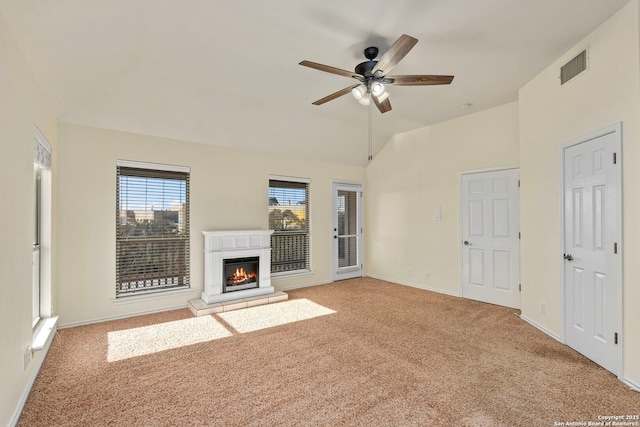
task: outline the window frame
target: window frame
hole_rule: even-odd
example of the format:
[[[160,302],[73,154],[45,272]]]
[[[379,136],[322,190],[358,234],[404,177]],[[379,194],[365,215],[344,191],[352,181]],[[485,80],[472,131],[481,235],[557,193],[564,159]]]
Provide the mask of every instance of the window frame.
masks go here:
[[[34,168],[33,177],[34,181],[33,192],[34,199],[33,210],[33,230],[32,243],[34,250],[32,274],[32,332],[31,353],[42,350],[49,345],[57,327],[58,316],[53,316],[52,275],[52,206],[53,202],[52,187],[52,164],[53,150],[51,145],[38,127],[34,125]],[[25,360],[25,369],[28,362]]]
[[[190,177],[191,167],[183,166],[124,160],[116,160],[116,231],[115,235],[116,243],[116,277],[114,290],[115,294],[114,302],[120,302],[166,293],[173,293],[191,291],[191,282],[190,259],[191,255],[190,204]],[[180,237],[151,236],[134,238],[130,237],[120,237],[119,232],[121,224],[121,211],[120,182],[121,176],[135,176],[151,178],[168,179],[179,178],[181,174],[184,178],[185,184],[185,205],[182,209],[184,217],[179,222],[183,221],[185,229]],[[184,242],[184,247],[181,251],[183,276],[178,278],[178,284],[171,284],[144,286],[137,289],[121,290],[120,263],[120,251],[123,245],[138,243],[165,243],[170,240]],[[161,279],[142,276],[137,280],[147,282]],[[170,173],[177,173],[176,177],[170,177]],[[153,212],[156,210],[140,209],[149,212]]]
[[[304,232],[296,231],[287,232],[274,229],[274,233],[271,236],[272,259],[271,277],[277,277],[308,274],[312,272],[312,265],[311,246],[312,240],[311,225],[311,205],[310,201],[311,185],[311,180],[307,178],[273,175],[269,175],[269,215],[271,212],[271,197],[272,182],[276,182],[289,183],[295,186],[303,185],[305,190],[305,228]],[[306,238],[305,248],[306,252],[306,256],[304,262],[306,267],[281,271],[273,271],[274,259],[277,259],[277,248],[274,248],[274,241],[280,237],[294,234],[303,234]],[[268,227],[273,229],[271,226],[271,220]]]
[[[43,262],[41,241],[42,235],[42,167],[34,162],[34,214],[32,248],[33,253],[32,264],[32,328],[35,328],[40,321],[42,316],[42,304],[41,299],[43,285],[42,280],[42,275],[41,271]]]

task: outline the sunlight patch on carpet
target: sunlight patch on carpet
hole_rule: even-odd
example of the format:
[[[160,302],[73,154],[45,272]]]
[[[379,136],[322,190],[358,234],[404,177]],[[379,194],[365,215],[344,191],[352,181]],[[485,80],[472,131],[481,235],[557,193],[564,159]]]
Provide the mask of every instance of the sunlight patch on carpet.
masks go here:
[[[241,333],[250,332],[295,322],[335,313],[335,311],[303,298],[273,304],[258,306],[240,310],[221,313],[217,314],[232,327],[237,331]]]
[[[108,350],[107,361],[111,362],[154,353],[166,350],[227,337],[233,334],[211,316],[203,316],[141,327],[118,331],[108,332]]]

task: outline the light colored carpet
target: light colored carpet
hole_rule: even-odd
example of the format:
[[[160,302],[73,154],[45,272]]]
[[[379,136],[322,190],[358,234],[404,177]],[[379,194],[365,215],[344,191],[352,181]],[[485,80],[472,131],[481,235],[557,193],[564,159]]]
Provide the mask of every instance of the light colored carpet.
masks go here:
[[[522,321],[515,310],[430,292],[372,279],[358,279],[289,291],[289,302],[307,300],[306,312],[322,314],[286,322],[268,321],[272,326],[253,330],[256,321],[243,319],[242,311],[210,317],[231,335],[147,354],[108,362],[111,333],[193,319],[191,313],[186,309],[61,330],[55,339],[22,413],[18,426],[460,426],[552,426],[556,423],[598,421],[598,416],[617,414],[637,414],[640,409],[640,393],[632,391],[604,369]],[[179,328],[175,334],[187,333]]]
[[[235,333],[246,333],[334,313],[334,311],[303,298],[273,304],[258,306],[236,311],[221,313],[215,317],[211,316],[184,319],[138,327],[108,332],[108,344],[107,361],[111,362],[154,353],[231,336]],[[218,320],[223,319],[226,326]]]
[[[184,319],[134,328],[108,332],[108,344],[107,361],[112,362],[138,356],[141,356],[171,349],[231,336],[231,332],[211,316]]]
[[[305,298],[290,300],[278,303],[253,307],[246,309],[221,313],[217,315],[222,319],[237,332],[244,333],[310,319],[316,317],[335,313],[336,312],[313,302]]]

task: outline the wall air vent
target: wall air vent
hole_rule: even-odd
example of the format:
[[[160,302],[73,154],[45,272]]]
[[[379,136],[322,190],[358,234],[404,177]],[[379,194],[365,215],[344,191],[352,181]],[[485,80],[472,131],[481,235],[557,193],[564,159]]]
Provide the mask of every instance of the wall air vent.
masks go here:
[[[587,69],[587,53],[586,48],[563,66],[561,68],[560,81],[561,79],[561,85],[563,85],[576,76]]]

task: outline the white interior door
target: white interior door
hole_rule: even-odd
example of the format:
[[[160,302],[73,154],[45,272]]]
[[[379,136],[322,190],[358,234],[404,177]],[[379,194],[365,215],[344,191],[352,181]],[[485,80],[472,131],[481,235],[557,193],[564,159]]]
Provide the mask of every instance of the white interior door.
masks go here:
[[[519,267],[519,207],[518,168],[486,172],[463,174],[461,180],[462,263],[463,297],[514,308],[520,308]]]
[[[340,280],[363,276],[364,269],[363,248],[363,225],[362,204],[363,192],[360,184],[333,183],[333,280]]]
[[[621,309],[621,245],[619,241],[619,189],[621,181],[619,152],[620,142],[619,132],[613,131],[564,148],[564,256],[564,319],[565,341],[570,346],[612,372],[619,373],[618,331]]]

